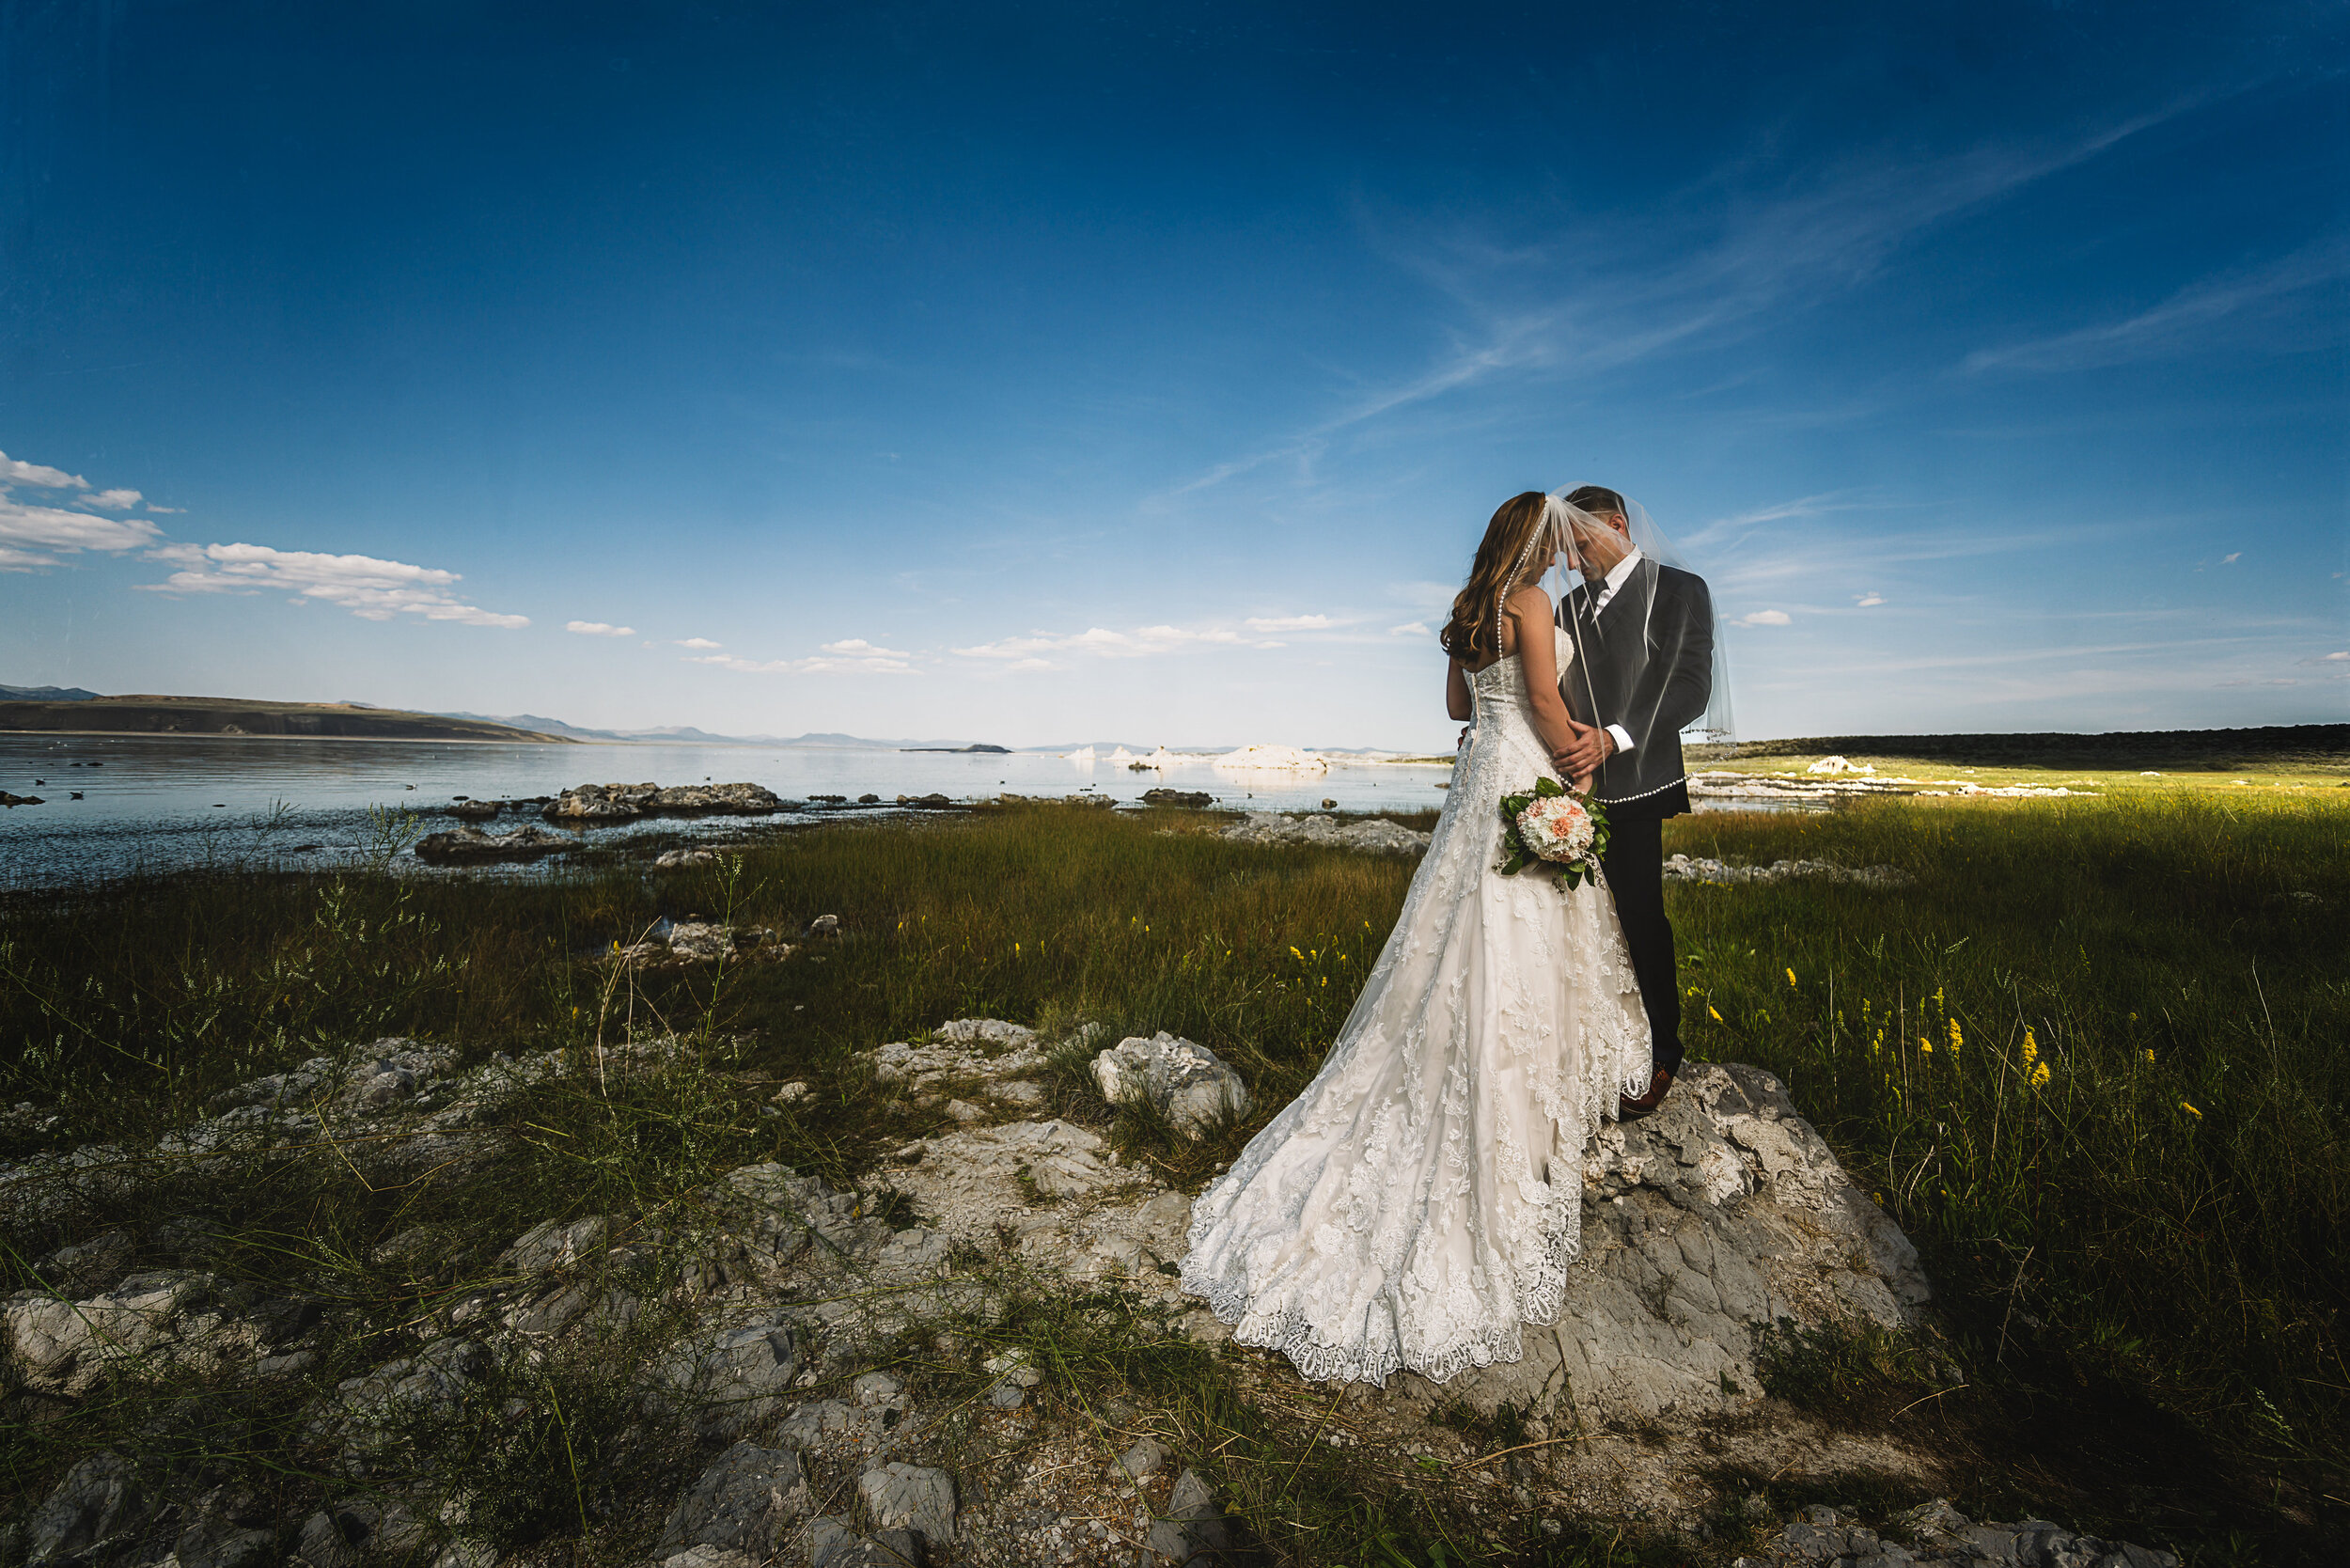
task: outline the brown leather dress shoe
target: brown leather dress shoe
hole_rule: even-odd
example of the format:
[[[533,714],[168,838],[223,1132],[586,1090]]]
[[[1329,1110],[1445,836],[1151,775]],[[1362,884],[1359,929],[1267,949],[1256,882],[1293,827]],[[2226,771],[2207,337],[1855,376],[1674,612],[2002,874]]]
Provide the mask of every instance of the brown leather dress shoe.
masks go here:
[[[1673,1081],[1674,1074],[1670,1070],[1657,1069],[1654,1074],[1649,1090],[1637,1099],[1621,1095],[1618,1121],[1628,1121],[1642,1119],[1653,1113],[1662,1104]]]

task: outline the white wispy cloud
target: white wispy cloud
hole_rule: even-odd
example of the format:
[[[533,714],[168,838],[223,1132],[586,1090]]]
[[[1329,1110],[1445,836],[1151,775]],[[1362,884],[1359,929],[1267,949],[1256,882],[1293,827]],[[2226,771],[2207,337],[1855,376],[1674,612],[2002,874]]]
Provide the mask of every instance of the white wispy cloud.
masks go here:
[[[1413,635],[1423,636],[1433,635],[1433,629],[1425,623],[1418,621],[1412,621],[1393,626],[1388,629],[1388,635]]]
[[[1872,591],[1868,593],[1854,596],[1856,608],[1864,608],[1881,605],[1887,602],[1883,594]]]
[[[1735,626],[1746,627],[1783,626],[1791,624],[1793,619],[1788,613],[1774,609],[1765,609],[1754,612],[1745,617],[1731,619],[1729,623]]]
[[[1074,634],[1038,632],[951,651],[965,658],[1005,661],[1024,668],[1046,667],[1055,654],[1124,659],[1147,657],[1199,649],[1245,645],[1251,640],[1228,628],[1193,629],[1162,624],[1125,632],[1097,627]]]
[[[860,638],[821,645],[819,654],[804,658],[758,661],[723,653],[693,655],[687,661],[749,674],[822,675],[860,674],[916,674],[912,653],[885,649]]]
[[[125,552],[149,546],[162,538],[160,529],[142,519],[106,517],[81,511],[20,502],[0,491],[0,570],[27,571],[60,564],[59,556],[86,551]]]
[[[449,591],[461,579],[461,573],[364,556],[280,550],[261,545],[233,543],[198,546],[177,543],[153,551],[154,557],[181,565],[164,582],[138,587],[165,594],[247,593],[279,589],[299,598],[339,605],[360,619],[382,621],[407,614],[436,621],[509,629],[528,626],[527,617],[488,611]]]
[[[89,489],[86,479],[49,466],[9,458],[4,453],[0,453],[0,489],[21,484],[52,489]]]
[[[1356,392],[1324,419],[1210,468],[1170,491],[1174,496],[1212,487],[1264,466],[1293,460],[1308,465],[1339,434],[1393,413],[1510,375],[1593,375],[1753,330],[1757,323],[1872,279],[1904,244],[1934,227],[2096,157],[2112,146],[2192,106],[2186,101],[2069,140],[2041,145],[1989,144],[1939,158],[1848,162],[1772,202],[1725,202],[1721,179],[1708,179],[1651,207],[1652,216],[1635,223],[1619,214],[1565,228],[1537,243],[1497,243],[1476,232],[1432,236],[1421,227],[1384,239],[1395,261],[1449,298],[1462,316],[1444,348],[1418,371]]]
[[[598,621],[588,621],[575,619],[566,622],[565,631],[575,635],[623,638],[637,635],[634,628]]]
[[[724,646],[719,642],[702,637],[697,636],[684,639],[676,639],[674,646],[698,650],[715,650]]]
[[[2067,371],[2157,358],[2212,336],[2226,323],[2256,322],[2272,319],[2302,296],[2328,288],[2350,274],[2350,239],[2337,236],[2257,267],[2201,280],[2176,291],[2169,299],[2124,320],[1973,352],[1961,364],[1964,371]],[[2293,337],[2305,346],[2321,346],[2330,336],[2296,333]]]
[[[2234,552],[2222,557],[2220,564],[2224,566],[2233,564],[2242,558],[2242,552]]]
[[[87,479],[50,466],[0,455],[0,571],[30,572],[61,564],[60,557],[86,551],[118,553],[148,547],[163,538],[159,528],[144,520],[107,518],[42,502],[20,500],[12,493],[17,486],[47,491],[88,491]],[[136,491],[108,491],[98,494],[70,497],[70,506],[123,510],[139,498]]]
[[[1250,631],[1268,634],[1327,630],[1341,624],[1326,615],[1308,614],[1294,616],[1247,619],[1242,623]]]

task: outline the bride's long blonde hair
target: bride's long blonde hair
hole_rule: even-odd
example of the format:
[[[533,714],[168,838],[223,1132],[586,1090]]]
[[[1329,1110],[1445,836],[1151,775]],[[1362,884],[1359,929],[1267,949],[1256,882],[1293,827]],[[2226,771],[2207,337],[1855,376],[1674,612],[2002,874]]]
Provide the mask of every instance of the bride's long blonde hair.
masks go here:
[[[1495,512],[1476,554],[1467,582],[1453,603],[1449,620],[1438,635],[1439,644],[1451,658],[1475,666],[1499,655],[1498,606],[1509,592],[1539,576],[1539,572],[1529,572],[1535,534],[1545,525],[1549,497],[1543,492],[1525,492],[1509,499]]]

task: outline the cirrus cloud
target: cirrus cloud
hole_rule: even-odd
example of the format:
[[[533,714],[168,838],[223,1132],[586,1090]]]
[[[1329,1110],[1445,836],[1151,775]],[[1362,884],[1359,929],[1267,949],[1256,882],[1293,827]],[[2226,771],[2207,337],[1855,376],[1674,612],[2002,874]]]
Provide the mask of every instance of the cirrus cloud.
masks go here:
[[[722,643],[703,637],[696,636],[675,641],[675,646],[697,650],[715,650],[722,647]]]
[[[634,628],[598,621],[574,620],[567,621],[565,628],[567,632],[577,635],[621,638],[632,637],[636,635]]]
[[[1792,617],[1785,612],[1774,609],[1763,609],[1731,620],[1729,624],[1745,627],[1783,626],[1791,624]]]

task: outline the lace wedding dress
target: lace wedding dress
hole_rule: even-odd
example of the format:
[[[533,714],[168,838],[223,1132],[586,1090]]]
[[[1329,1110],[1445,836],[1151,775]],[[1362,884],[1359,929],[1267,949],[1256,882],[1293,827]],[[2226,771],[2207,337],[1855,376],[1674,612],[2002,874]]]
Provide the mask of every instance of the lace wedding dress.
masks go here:
[[[1318,1074],[1195,1202],[1181,1284],[1234,1326],[1237,1341],[1281,1350],[1308,1379],[1382,1382],[1401,1368],[1441,1382],[1466,1367],[1518,1360],[1522,1326],[1553,1321],[1580,1246],[1581,1151],[1602,1114],[1613,1112],[1619,1091],[1643,1093],[1650,1078],[1650,1036],[1611,900],[1602,884],[1564,892],[1545,869],[1501,876],[1499,800],[1555,772],[1533,727],[1521,660],[1512,654],[1472,677],[1476,726],[1396,926]],[[1574,656],[1571,639],[1558,632],[1559,668]]]

